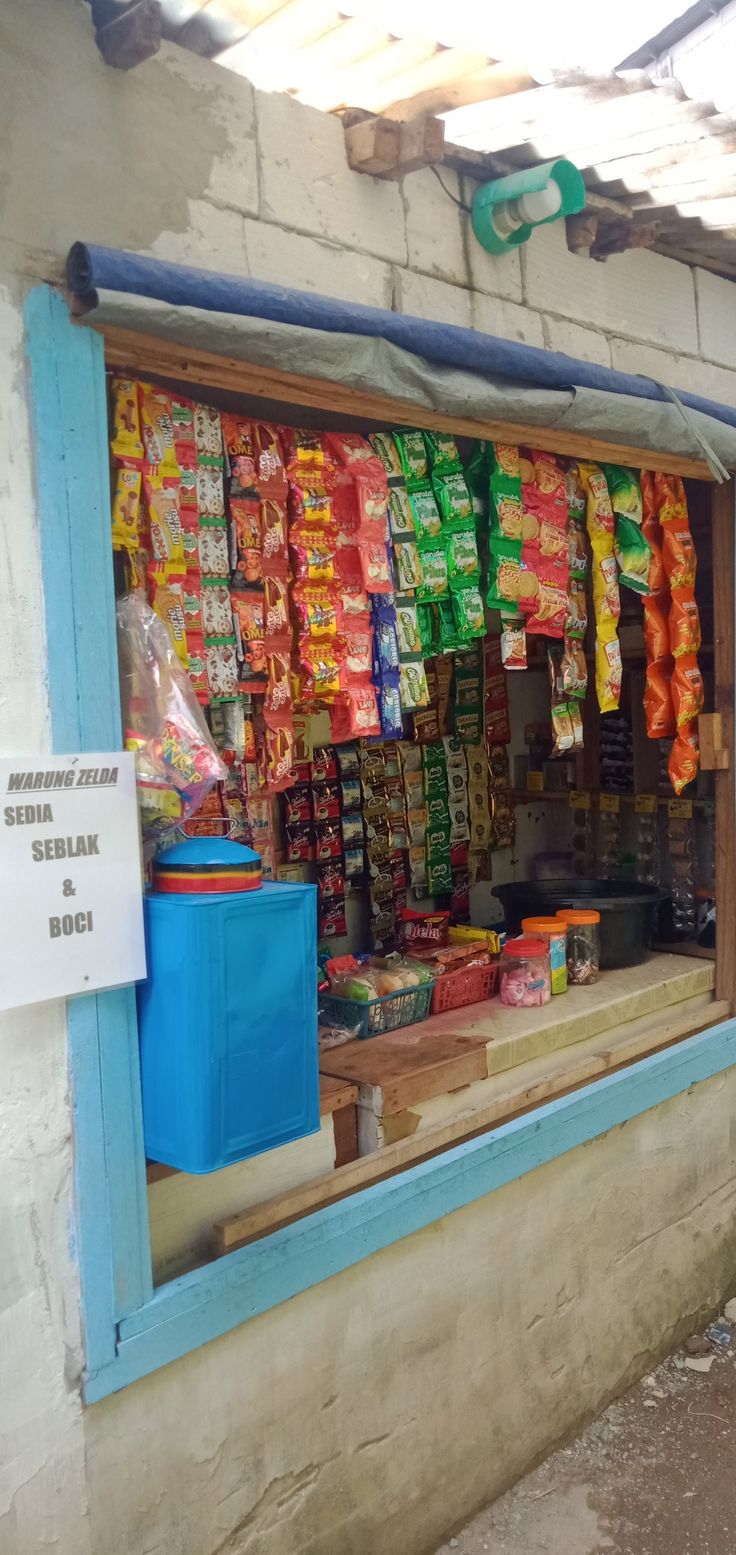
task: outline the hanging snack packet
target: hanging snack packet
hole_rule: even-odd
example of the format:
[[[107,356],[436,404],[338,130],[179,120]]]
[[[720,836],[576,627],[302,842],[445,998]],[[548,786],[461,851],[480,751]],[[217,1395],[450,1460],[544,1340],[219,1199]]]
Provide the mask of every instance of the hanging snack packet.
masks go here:
[[[420,611],[427,607],[417,607],[415,600],[411,597],[397,595],[395,599],[396,624],[399,654],[403,656],[422,656],[424,645],[421,637],[418,617]]]
[[[380,460],[388,480],[392,482],[404,480],[404,469],[394,437],[388,432],[379,432],[371,435],[369,441],[374,452]]]
[[[262,499],[271,498],[284,501],[288,492],[288,484],[279,429],[267,423],[253,422],[252,427],[253,453],[256,467],[256,479],[258,491]]]
[[[140,542],[139,522],[140,518],[140,501],[142,477],[140,469],[128,468],[121,466],[114,470],[112,512],[112,545],[114,550],[125,550],[132,552],[138,549]]]
[[[614,517],[604,474],[597,465],[579,464],[578,469],[586,494],[586,525],[592,552],[592,581],[596,634],[596,688],[600,712],[615,711],[619,705],[622,673],[620,648],[616,633],[616,627],[620,614],[620,597],[614,547]]]
[[[424,659],[428,659],[440,651],[440,632],[439,609],[437,605],[424,603],[415,607],[420,642],[419,649]]]
[[[294,586],[292,593],[292,599],[300,636],[314,641],[333,640],[337,637],[339,624],[339,608],[337,594],[333,587],[300,583]]]
[[[416,590],[418,602],[429,603],[442,599],[448,593],[448,574],[446,553],[444,547],[437,547],[423,550],[421,557],[422,569],[422,585]]]
[[[116,459],[131,465],[142,465],[144,457],[144,450],[141,432],[138,391],[139,386],[135,381],[123,378],[113,378],[111,385],[113,433],[111,440],[111,452]]]
[[[491,445],[482,439],[473,444],[471,454],[464,468],[465,477],[471,497],[474,519],[478,521],[487,521],[491,455]]]
[[[696,658],[692,655],[677,660],[672,675],[671,690],[677,728],[679,729],[692,722],[702,712],[704,700],[704,691],[702,678]]]
[[[149,568],[150,603],[153,609],[166,626],[177,657],[185,670],[188,666],[188,657],[186,633],[186,623],[183,605],[183,589],[185,574],[182,568],[165,562],[153,562]]]
[[[657,471],[653,476],[655,503],[659,520],[662,526],[672,521],[687,521],[688,517],[687,504],[684,485],[680,477],[670,476]]]
[[[600,713],[615,711],[619,707],[622,681],[622,666],[620,646],[614,627],[611,623],[597,634],[595,653],[595,668],[596,690]]]
[[[668,622],[669,628],[669,647],[673,658],[677,660],[685,656],[697,654],[701,646],[701,632],[698,608],[693,592],[688,589],[672,591]]]
[[[203,635],[202,600],[201,601],[202,585],[201,575],[198,569],[186,568],[182,590],[182,603],[188,640],[190,633],[199,636]],[[228,617],[227,633],[231,632],[231,624]]]
[[[224,524],[225,518],[224,485],[222,468],[214,464],[198,463],[196,474],[196,495],[198,511],[201,519],[209,519]]]
[[[605,463],[602,467],[606,481],[613,510],[615,514],[627,516],[630,520],[640,526],[642,522],[642,494],[639,480],[635,472],[630,469]]]
[[[368,594],[393,593],[393,584],[387,550],[385,543],[380,544],[361,544],[359,548],[362,574],[365,589]]]
[[[552,637],[562,637],[568,610],[567,582],[568,576],[567,567],[562,561],[540,557],[534,563],[534,570],[529,570],[522,551],[519,585],[519,608],[526,616],[526,630],[528,634],[540,634]]]
[[[314,478],[320,484],[330,484],[334,475],[334,462],[327,446],[325,435],[308,429],[286,427],[282,429],[285,463],[287,474],[293,481],[300,482],[306,479],[307,484]]]
[[[507,610],[511,607],[518,608],[519,596],[521,543],[491,539],[489,545],[489,563],[486,602],[490,609]]]
[[[491,533],[508,541],[521,541],[523,516],[524,512],[521,494],[521,482],[508,476],[495,474],[491,477],[490,488]]]
[[[500,649],[503,668],[507,671],[527,669],[527,654],[526,633],[522,617],[518,620],[509,618],[503,622],[503,627],[500,637]]]
[[[223,525],[200,524],[198,531],[198,556],[200,569],[203,575],[222,577],[227,577],[230,572],[230,556],[227,531]]]
[[[426,707],[430,700],[423,660],[419,659],[413,661],[404,659],[400,662],[399,683],[401,705],[404,711],[410,711]]]
[[[230,638],[205,644],[205,660],[210,696],[213,701],[232,698],[238,694],[243,676],[239,674],[238,655],[234,638]],[[260,677],[256,677],[255,684],[244,688],[265,691],[266,685],[264,660]]]
[[[653,474],[643,470],[641,478],[642,504],[643,508],[642,531],[649,544],[651,554],[648,578],[648,590],[650,594],[659,594],[667,589],[667,579],[662,556],[662,530],[656,512],[656,500]]]
[[[178,476],[179,468],[176,457],[173,422],[170,396],[166,391],[146,383],[138,383],[140,425],[147,466],[154,469],[161,476],[167,475]]]
[[[429,464],[423,434],[419,429],[403,429],[393,434],[401,466],[401,471],[410,491],[429,479]]]
[[[143,482],[146,499],[152,552],[156,561],[184,564],[185,560],[180,510],[180,493],[178,480],[166,479],[157,473],[144,474]]]
[[[499,443],[490,444],[492,463],[492,475],[510,477],[516,481],[521,481],[521,467],[519,450],[518,446]]]
[[[221,465],[223,461],[223,446],[220,410],[197,403],[194,407],[194,432],[197,461],[198,465],[203,464]]]
[[[422,549],[436,545],[442,534],[442,522],[435,498],[430,486],[424,485],[409,491],[409,501],[414,521],[414,527],[418,546]]]
[[[391,487],[389,491],[389,513],[391,532],[395,540],[415,539],[415,522],[410,499],[404,485]]]
[[[694,589],[697,567],[697,560],[687,518],[673,520],[662,524],[662,555],[665,572],[670,590]]]
[[[699,749],[696,723],[684,725],[677,733],[668,760],[668,775],[674,791],[678,795],[695,779],[699,765]]]
[[[454,472],[461,469],[461,463],[457,445],[451,433],[425,431],[423,435],[426,448],[432,467],[432,472],[438,474]]]
[[[321,538],[306,540],[298,530],[291,530],[289,537],[289,546],[295,579],[311,583],[329,583],[335,579],[335,551],[329,540]]]
[[[452,593],[451,597],[454,620],[457,636],[461,643],[473,638],[484,637],[486,628],[485,613],[482,599],[477,586],[470,586],[458,590]]]
[[[446,551],[449,587],[453,592],[472,586],[477,589],[480,579],[480,567],[474,525],[455,530],[448,535]]]
[[[579,639],[565,635],[561,662],[562,680],[562,689],[566,698],[581,700],[585,698],[588,682],[587,663],[582,643]]]
[[[638,594],[647,594],[649,590],[649,577],[652,555],[650,546],[638,522],[625,515],[617,515],[615,531],[614,550],[620,573],[620,583]]]
[[[419,550],[413,540],[400,541],[396,540],[394,546],[394,556],[398,589],[404,592],[413,591],[421,587],[423,579],[423,573]]]
[[[203,629],[205,637],[221,637],[230,635],[232,631],[232,612],[230,592],[227,582],[216,578],[202,578],[201,607]]]
[[[440,511],[444,527],[453,526],[463,526],[473,519],[473,511],[471,497],[461,469],[446,474],[432,474],[432,486]]]
[[[262,540],[260,504],[254,499],[230,499],[230,547],[234,560],[234,566],[231,575],[232,586],[236,588],[261,588],[263,576]]]

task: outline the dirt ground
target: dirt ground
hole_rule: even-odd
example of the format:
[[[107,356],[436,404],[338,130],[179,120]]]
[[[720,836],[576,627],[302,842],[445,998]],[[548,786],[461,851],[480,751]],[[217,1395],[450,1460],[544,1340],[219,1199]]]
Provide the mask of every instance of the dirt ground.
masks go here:
[[[559,1451],[438,1550],[435,1555],[597,1555],[736,1555],[736,1304],[728,1303],[730,1323],[721,1318],[703,1337],[697,1335],[594,1422],[574,1444]]]

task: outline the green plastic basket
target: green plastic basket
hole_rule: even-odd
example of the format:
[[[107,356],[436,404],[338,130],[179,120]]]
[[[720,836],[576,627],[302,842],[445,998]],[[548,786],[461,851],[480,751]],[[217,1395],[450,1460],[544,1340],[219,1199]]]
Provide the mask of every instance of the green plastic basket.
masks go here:
[[[354,1031],[359,1039],[369,1038],[424,1020],[428,1015],[434,984],[433,980],[416,987],[385,995],[366,1001],[344,998],[334,994],[323,994],[320,999],[321,1017],[325,1022],[343,1026]]]

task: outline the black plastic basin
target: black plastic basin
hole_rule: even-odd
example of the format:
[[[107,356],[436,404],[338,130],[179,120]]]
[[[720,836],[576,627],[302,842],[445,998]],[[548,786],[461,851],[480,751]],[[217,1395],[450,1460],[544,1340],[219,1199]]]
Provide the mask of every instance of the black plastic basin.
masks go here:
[[[501,901],[509,934],[520,932],[522,918],[551,915],[564,908],[594,909],[600,912],[601,968],[608,970],[637,965],[643,961],[654,936],[658,907],[667,894],[655,886],[636,882],[569,879],[513,882],[493,887],[493,894]]]

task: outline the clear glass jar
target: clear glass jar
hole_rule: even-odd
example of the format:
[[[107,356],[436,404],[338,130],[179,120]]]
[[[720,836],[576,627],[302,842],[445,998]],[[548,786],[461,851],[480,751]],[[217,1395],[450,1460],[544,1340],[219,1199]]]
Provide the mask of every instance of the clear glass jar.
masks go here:
[[[527,937],[521,937],[507,942],[502,950],[500,976],[500,999],[503,1004],[514,1008],[542,1006],[550,1002],[551,994],[550,966],[548,944],[541,940]]]
[[[567,975],[569,985],[587,985],[598,981],[600,966],[600,938],[599,933],[600,913],[593,910],[570,910],[560,911],[557,916],[567,927]]]

